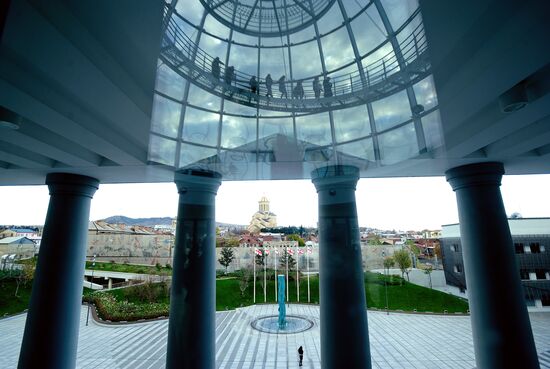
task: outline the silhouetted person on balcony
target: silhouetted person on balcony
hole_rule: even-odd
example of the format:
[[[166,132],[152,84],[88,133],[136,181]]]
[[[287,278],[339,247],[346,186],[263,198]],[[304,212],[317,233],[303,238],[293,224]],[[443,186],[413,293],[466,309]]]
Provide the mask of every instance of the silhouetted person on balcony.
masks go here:
[[[330,77],[326,77],[323,82],[324,96],[325,97],[331,97],[333,96],[332,87],[332,82],[330,81],[331,79]]]
[[[284,96],[286,98],[288,98],[285,81],[286,77],[284,75],[280,77],[278,81],[279,90],[281,94],[280,98],[282,98]]]
[[[258,89],[259,85],[257,80],[255,76],[252,76],[249,82],[251,93],[251,94],[249,97],[249,102],[250,102],[252,95],[256,95],[258,93]]]
[[[226,84],[227,84],[231,86],[232,82],[234,79],[234,67],[232,66],[228,66],[225,70],[224,80]]]
[[[313,83],[312,85],[315,96],[315,98],[319,99],[322,91],[321,85],[319,81],[319,78],[316,76],[313,81]]]
[[[217,57],[212,61],[211,70],[212,74],[217,83],[220,79],[221,73],[220,63],[221,64],[219,57]]]
[[[230,96],[234,95],[233,94],[233,90],[232,92],[231,87],[233,81],[235,77],[234,68],[233,66],[228,66],[225,70],[224,80],[225,82],[228,86],[227,88],[230,90]]]
[[[266,97],[273,97],[272,90],[273,79],[272,78],[270,74],[268,74],[265,79],[266,88],[267,90]]]
[[[303,99],[305,94],[304,91],[304,89],[301,81],[298,81],[296,86],[295,86],[293,90],[292,97],[298,99]]]
[[[304,352],[302,347],[301,345],[298,349],[299,359],[299,366],[302,366],[303,356]]]

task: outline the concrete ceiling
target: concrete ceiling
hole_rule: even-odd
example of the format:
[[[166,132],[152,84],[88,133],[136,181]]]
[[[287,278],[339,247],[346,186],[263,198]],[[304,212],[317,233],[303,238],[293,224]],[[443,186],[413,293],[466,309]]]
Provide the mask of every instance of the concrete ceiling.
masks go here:
[[[19,0],[10,2],[8,15],[2,25],[0,53],[0,105],[20,115],[23,119],[18,130],[0,128],[0,185],[43,184],[46,174],[52,172],[72,172],[96,177],[103,183],[173,181],[173,168],[147,162],[153,93],[162,27],[163,2],[145,0],[91,1],[60,1]],[[491,1],[459,2],[432,0],[421,0],[420,4],[431,55],[433,73],[439,100],[445,146],[441,149],[399,163],[362,172],[365,177],[428,176],[443,175],[445,170],[458,165],[482,161],[503,161],[508,174],[550,173],[550,4],[544,1]],[[526,87],[530,103],[523,109],[509,114],[501,113],[498,97],[521,81]]]

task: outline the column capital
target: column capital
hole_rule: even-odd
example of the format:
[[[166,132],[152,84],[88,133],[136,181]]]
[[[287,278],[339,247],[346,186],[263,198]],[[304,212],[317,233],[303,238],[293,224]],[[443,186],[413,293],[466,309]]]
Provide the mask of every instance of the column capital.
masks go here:
[[[50,195],[65,194],[83,196],[92,198],[99,186],[99,180],[88,176],[69,173],[47,173],[45,184],[48,185]]]
[[[500,186],[501,182],[502,176],[505,173],[503,164],[499,162],[484,162],[482,163],[478,163],[465,165],[453,168],[446,171],[446,179],[452,187],[454,191],[467,187],[488,185],[495,186]]]
[[[311,174],[312,181],[318,192],[334,188],[342,189],[343,188],[347,188],[355,190],[357,182],[359,179],[359,170],[357,167],[345,165],[337,165],[333,166],[329,166],[316,169]]]
[[[210,195],[215,196],[219,187],[221,184],[221,176],[219,173],[210,171],[203,171],[192,169],[188,169],[175,172],[174,179],[179,195],[185,197],[185,202],[196,203],[208,203],[211,201],[203,197],[205,195]],[[193,196],[185,196],[191,194],[192,192]]]

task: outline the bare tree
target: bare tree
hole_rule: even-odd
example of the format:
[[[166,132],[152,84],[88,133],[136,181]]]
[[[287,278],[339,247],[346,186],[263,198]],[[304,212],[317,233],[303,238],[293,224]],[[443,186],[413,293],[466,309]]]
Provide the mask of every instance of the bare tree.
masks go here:
[[[22,267],[17,276],[16,280],[16,284],[15,297],[18,297],[18,291],[21,285],[26,285],[33,280],[34,276],[35,266],[36,262],[35,259],[29,259],[26,263],[22,264]]]
[[[429,284],[431,290],[432,288],[432,281],[431,274],[433,270],[433,269],[432,265],[426,264],[423,268],[423,272],[428,275],[429,279]]]
[[[243,297],[246,290],[247,290],[252,273],[250,269],[251,268],[245,268],[241,270],[242,274],[241,278],[239,282],[239,287],[241,292],[241,296]]]

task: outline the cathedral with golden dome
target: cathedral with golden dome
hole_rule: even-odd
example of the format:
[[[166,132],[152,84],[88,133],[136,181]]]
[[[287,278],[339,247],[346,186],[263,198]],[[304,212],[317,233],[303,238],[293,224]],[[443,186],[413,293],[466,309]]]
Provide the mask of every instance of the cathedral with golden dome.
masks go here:
[[[266,196],[262,196],[258,203],[259,203],[259,208],[257,212],[253,215],[249,226],[248,227],[248,231],[251,233],[259,233],[262,228],[273,228],[277,226],[276,214],[270,212],[270,208],[269,201]]]

